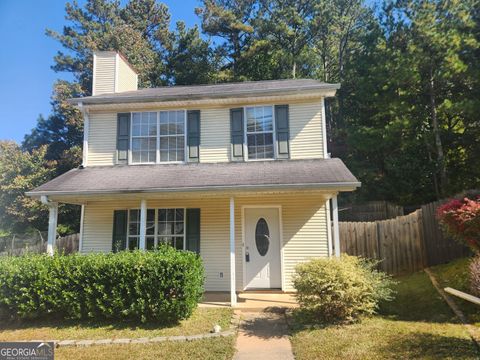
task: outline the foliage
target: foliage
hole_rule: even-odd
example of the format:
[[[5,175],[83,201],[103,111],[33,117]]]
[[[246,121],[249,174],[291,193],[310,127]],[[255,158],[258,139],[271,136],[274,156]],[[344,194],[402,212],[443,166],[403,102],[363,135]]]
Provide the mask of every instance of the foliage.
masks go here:
[[[16,143],[8,141],[0,141],[0,228],[6,230],[14,232],[23,231],[32,227],[39,229],[45,227],[48,220],[48,210],[38,202],[26,196],[24,191],[28,191],[51,179],[55,172],[55,163],[47,160],[46,157],[47,148],[43,146],[31,152],[23,152]]]
[[[480,251],[480,196],[477,196],[476,199],[470,199],[466,197],[462,200],[454,199],[441,206],[437,210],[437,216],[446,231],[453,236],[461,241],[465,242],[470,248],[478,254]]]
[[[327,323],[337,322],[352,321],[363,315],[371,315],[377,311],[380,301],[388,301],[393,299],[393,292],[391,288],[394,283],[385,273],[376,270],[377,263],[364,259],[352,256],[345,255],[340,258],[316,259],[297,265],[293,281],[294,286],[297,291],[297,299],[302,310],[317,320]]]
[[[87,0],[81,4],[75,1],[66,4],[66,25],[59,31],[47,29],[47,35],[58,41],[62,48],[54,58],[53,71],[72,74],[73,81],[58,80],[54,85],[51,116],[39,117],[36,127],[24,139],[22,149],[31,153],[46,145],[45,159],[55,166],[55,176],[81,164],[83,121],[80,111],[67,103],[65,99],[92,94],[92,53],[97,50],[115,50],[121,52],[139,73],[139,87],[305,77],[342,85],[336,97],[326,100],[328,144],[332,156],[342,158],[363,184],[347,201],[385,200],[403,205],[419,205],[480,185],[480,166],[476,166],[480,157],[480,122],[478,118],[480,106],[480,19],[477,0],[384,0],[373,5],[363,0],[282,1],[272,0],[202,0],[195,10],[201,26],[188,28],[182,21],[171,27],[168,6],[153,0]],[[78,209],[65,209],[64,223],[75,225]]]
[[[294,321],[288,321],[294,328],[298,327],[299,331],[293,333],[291,338],[295,359],[302,360],[320,359],[325,360],[348,359],[421,359],[478,359],[478,350],[463,325],[454,314],[433,286],[426,272],[418,272],[413,274],[396,278],[397,284],[394,288],[397,295],[393,301],[382,304],[379,314],[357,323],[340,326],[305,326],[301,323],[297,327]],[[478,306],[471,304],[473,311],[478,314]],[[459,306],[466,302],[456,302]]]
[[[62,256],[30,255],[23,257],[12,257],[0,259],[0,308],[4,314],[20,318],[36,318],[46,316],[80,319],[109,319],[172,322],[189,317],[203,294],[204,271],[200,257],[190,252],[181,252],[167,246],[162,246],[159,250],[151,252],[122,252],[118,253]]]
[[[202,0],[202,6],[195,9],[195,13],[199,16],[204,33],[211,36],[216,36],[226,40],[218,46],[217,51],[223,55],[224,59],[222,68],[223,76],[237,81],[248,79],[244,74],[243,68],[248,62],[248,58],[245,56],[249,51],[252,45],[254,28],[252,22],[256,15],[257,0]]]

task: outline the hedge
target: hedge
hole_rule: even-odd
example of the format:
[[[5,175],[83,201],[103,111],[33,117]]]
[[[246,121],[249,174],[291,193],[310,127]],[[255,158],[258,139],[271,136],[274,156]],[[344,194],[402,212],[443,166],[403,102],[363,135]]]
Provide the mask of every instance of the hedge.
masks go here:
[[[16,318],[36,318],[48,316],[70,319],[84,319],[95,318],[148,321],[171,322],[189,317],[203,295],[204,270],[202,262],[199,256],[191,252],[178,251],[168,246],[162,246],[158,250],[145,252],[138,251],[103,254],[75,255],[62,256],[30,255],[0,259],[0,315]]]

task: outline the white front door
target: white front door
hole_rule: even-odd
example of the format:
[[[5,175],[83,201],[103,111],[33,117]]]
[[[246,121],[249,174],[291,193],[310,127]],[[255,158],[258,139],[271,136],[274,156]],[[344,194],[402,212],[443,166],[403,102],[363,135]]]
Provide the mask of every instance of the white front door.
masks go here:
[[[245,208],[245,223],[244,227],[245,241],[245,249],[246,289],[254,289],[281,288],[281,272],[280,249],[279,212],[279,208]]]

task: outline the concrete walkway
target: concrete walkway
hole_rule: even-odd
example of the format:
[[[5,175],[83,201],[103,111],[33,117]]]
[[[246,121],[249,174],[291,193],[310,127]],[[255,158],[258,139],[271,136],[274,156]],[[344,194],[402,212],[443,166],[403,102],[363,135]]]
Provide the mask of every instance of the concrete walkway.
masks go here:
[[[255,359],[268,360],[272,359],[279,360],[293,360],[294,358],[291,345],[288,336],[288,328],[284,314],[284,309],[278,308],[265,309],[263,312],[241,312],[242,321],[241,321],[236,342],[236,353],[233,360],[246,360]]]

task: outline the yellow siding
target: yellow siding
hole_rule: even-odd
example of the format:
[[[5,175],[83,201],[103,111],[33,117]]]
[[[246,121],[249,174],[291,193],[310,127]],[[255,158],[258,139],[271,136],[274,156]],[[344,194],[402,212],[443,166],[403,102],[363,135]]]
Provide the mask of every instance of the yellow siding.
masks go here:
[[[242,224],[242,206],[252,206],[264,205],[281,206],[281,219],[283,238],[283,267],[284,291],[292,291],[291,278],[296,264],[314,257],[328,257],[328,246],[327,227],[325,207],[325,199],[317,196],[309,196],[294,194],[290,195],[268,195],[236,198],[236,282],[236,286],[239,290],[243,289],[243,274],[242,235],[243,231]]]
[[[118,82],[116,92],[120,92],[127,91],[137,90],[137,75],[130,67],[122,58],[121,56],[118,56]]]
[[[116,113],[91,113],[89,116],[89,132],[88,136],[89,144],[88,149],[87,166],[108,165],[114,165],[116,160],[116,137],[117,117]]]
[[[228,162],[230,159],[230,121],[229,108],[220,108],[216,109],[207,109],[201,110],[201,135],[200,158],[200,162]]]
[[[311,103],[293,104],[289,105],[290,125],[290,155],[292,159],[321,158],[323,157],[323,145],[321,103],[319,102],[309,102]]]
[[[312,257],[328,256],[327,230],[326,226],[325,199],[317,196],[309,196],[292,194],[286,195],[244,196],[236,198],[235,218],[236,224],[236,290],[243,290],[243,251],[242,206],[249,205],[280,205],[282,210],[283,254],[285,290],[292,290],[291,283],[291,276],[297,263]],[[201,198],[203,199],[152,200],[148,201],[148,208],[173,207],[196,207],[201,208],[201,255],[204,261],[206,272],[206,291],[229,291],[229,198]],[[114,209],[138,208],[140,201],[127,201],[91,202],[85,206],[82,252],[107,252],[111,250]],[[224,277],[219,277],[222,272]]]
[[[93,91],[94,95],[100,95],[106,93],[115,93],[115,53],[107,52],[96,53],[95,58],[94,87]]]
[[[323,158],[323,152],[321,103],[316,101],[289,104],[290,118],[290,155],[292,159]],[[230,107],[218,107],[201,109],[201,131],[200,162],[230,162]],[[89,152],[88,165],[92,166],[99,165],[115,165],[116,131],[116,113],[98,113],[90,112]]]

